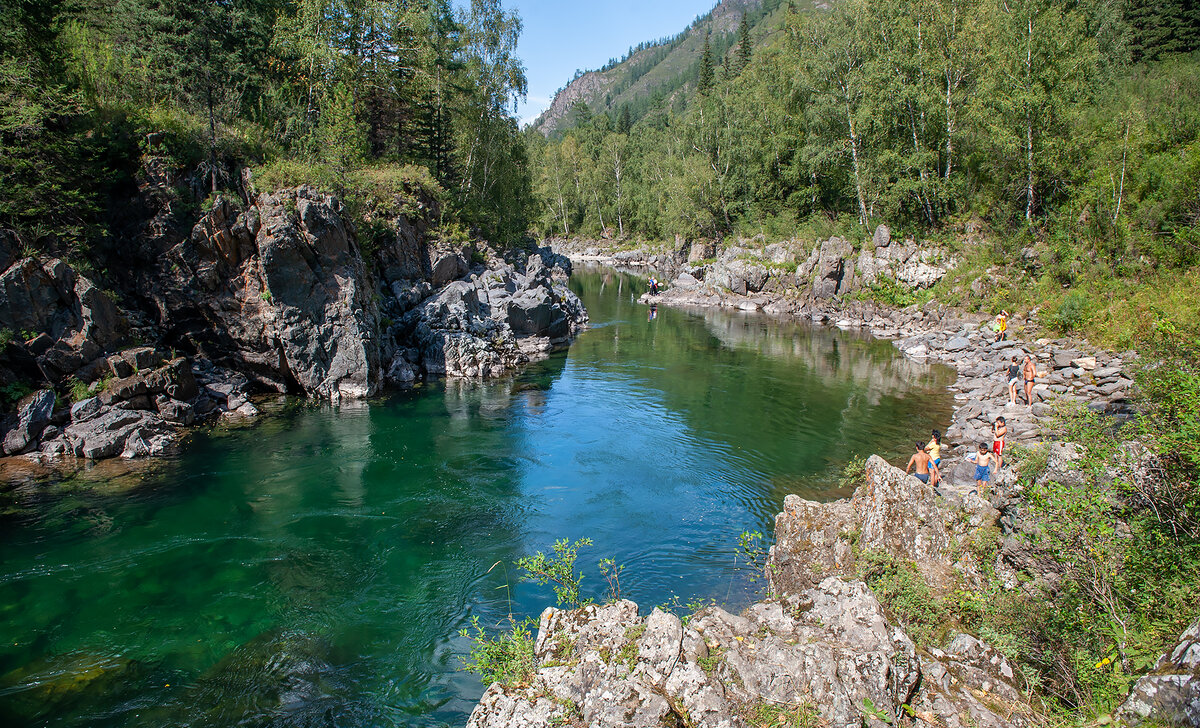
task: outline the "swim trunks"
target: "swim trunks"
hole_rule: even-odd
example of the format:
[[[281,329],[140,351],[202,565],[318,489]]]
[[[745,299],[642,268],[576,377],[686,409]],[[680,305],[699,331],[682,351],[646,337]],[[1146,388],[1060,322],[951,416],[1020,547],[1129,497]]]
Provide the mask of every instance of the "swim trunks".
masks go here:
[[[929,473],[923,473],[925,474],[918,473],[914,473],[915,477],[922,482],[928,484],[930,477]]]
[[[980,481],[990,482],[990,467],[985,465],[982,466],[976,465],[975,480]]]
[[[1004,439],[1000,439],[993,442],[992,451],[998,456],[1002,455],[1002,452],[1004,448]]]

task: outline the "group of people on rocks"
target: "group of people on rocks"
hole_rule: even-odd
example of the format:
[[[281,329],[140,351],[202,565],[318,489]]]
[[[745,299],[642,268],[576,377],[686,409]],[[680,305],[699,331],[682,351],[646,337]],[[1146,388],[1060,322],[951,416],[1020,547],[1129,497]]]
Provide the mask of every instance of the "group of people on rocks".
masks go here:
[[[994,421],[992,430],[993,436],[991,446],[986,442],[979,443],[978,451],[968,454],[966,459],[975,464],[975,495],[985,496],[993,468],[997,471],[1003,466],[1003,456],[1008,432],[1005,418],[1001,416]],[[933,429],[931,439],[926,442],[920,441],[915,442],[915,452],[910,458],[906,467],[906,474],[911,473],[922,482],[936,487],[942,479],[940,467],[942,462],[941,453],[943,446],[941,432]]]
[[[982,496],[986,494],[993,470],[997,471],[1003,466],[1005,445],[1008,433],[1007,422],[1003,416],[998,416],[992,424],[992,443],[980,442],[977,451],[968,454],[966,459],[975,465],[975,493]],[[942,445],[940,433],[935,429],[929,442],[915,442],[916,453],[911,456],[905,473],[913,472],[920,481],[936,486],[941,480],[941,456]],[[1012,355],[1006,371],[1010,406],[1016,406],[1023,385],[1024,404],[1031,408],[1033,391],[1038,372],[1032,356],[1026,353],[1022,359]],[[1007,334],[1007,311],[1001,311],[996,318],[996,342],[1004,340]]]

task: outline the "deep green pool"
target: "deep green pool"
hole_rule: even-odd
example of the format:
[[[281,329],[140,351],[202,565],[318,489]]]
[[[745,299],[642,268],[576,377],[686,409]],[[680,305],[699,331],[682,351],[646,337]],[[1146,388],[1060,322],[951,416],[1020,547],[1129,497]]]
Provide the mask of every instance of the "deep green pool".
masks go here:
[[[725,312],[650,311],[632,301],[644,282],[616,272],[578,272],[572,282],[590,311],[593,325],[566,351],[500,383],[441,382],[355,406],[274,405],[275,415],[250,428],[197,434],[180,456],[141,475],[136,486],[74,480],[52,486],[21,486],[0,496],[0,723],[10,725],[101,726],[389,726],[462,725],[484,685],[458,668],[467,643],[456,635],[473,614],[494,625],[509,614],[536,614],[554,598],[550,589],[520,582],[511,562],[560,538],[591,537],[596,545],[580,552],[585,594],[601,597],[606,589],[595,563],[606,556],[625,566],[621,592],[644,607],[704,597],[742,606],[754,593],[734,558],[737,534],[754,528],[768,533],[787,493],[818,499],[837,497],[836,474],[851,456],[879,452],[901,463],[913,440],[949,420],[948,371],[903,361],[889,344],[851,333]]]

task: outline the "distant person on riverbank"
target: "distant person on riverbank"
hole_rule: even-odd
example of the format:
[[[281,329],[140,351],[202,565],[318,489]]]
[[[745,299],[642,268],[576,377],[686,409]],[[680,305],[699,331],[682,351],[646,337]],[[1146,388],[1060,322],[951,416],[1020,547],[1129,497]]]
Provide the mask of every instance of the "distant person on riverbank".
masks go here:
[[[996,467],[998,471],[1002,467],[1004,446],[1007,433],[1007,427],[1005,418],[1001,416],[996,418],[993,427],[993,441],[992,450],[996,459]]]
[[[932,475],[932,484],[936,485],[940,480],[940,473],[937,465],[926,451],[923,443],[915,442],[916,453],[912,455],[906,468],[906,475],[915,469],[915,477],[923,483],[930,484]]]
[[[1024,383],[1024,392],[1027,405],[1032,406],[1032,393],[1037,372],[1031,355],[1026,354],[1024,360],[1022,368]]]
[[[941,439],[941,433],[937,430],[933,430],[930,441],[925,445],[924,450],[928,452],[935,466],[940,467],[941,463],[940,452],[942,448]]]
[[[978,448],[978,452],[968,456],[968,460],[974,462],[976,466],[975,471],[976,494],[982,497],[986,495],[986,487],[990,481],[991,467],[991,463],[994,457],[986,442],[981,442]]]
[[[996,327],[997,333],[996,338],[996,342],[1003,341],[1006,337],[1008,322],[1008,313],[1003,309],[996,317]]]
[[[659,295],[659,283],[657,279],[652,275],[649,280],[649,286],[651,295]]]
[[[1016,401],[1018,386],[1020,382],[1022,368],[1015,355],[1011,357],[1011,362],[1008,368],[1008,386],[1010,398],[1010,405],[1015,405]]]

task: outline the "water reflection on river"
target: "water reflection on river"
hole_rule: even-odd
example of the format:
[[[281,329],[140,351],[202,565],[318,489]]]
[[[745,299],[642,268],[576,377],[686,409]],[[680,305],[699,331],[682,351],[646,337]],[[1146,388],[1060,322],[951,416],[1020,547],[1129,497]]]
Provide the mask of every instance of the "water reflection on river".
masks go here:
[[[0,635],[0,718],[13,725],[462,725],[483,686],[457,668],[467,644],[455,634],[473,614],[490,626],[512,614],[536,614],[554,597],[548,589],[520,582],[511,562],[560,538],[591,537],[596,544],[580,553],[586,593],[600,598],[605,590],[594,563],[607,556],[626,566],[621,589],[647,608],[673,598],[712,597],[737,606],[753,596],[733,557],[737,534],[747,529],[768,532],[787,492],[815,498],[836,497],[836,474],[852,455],[876,452],[900,458],[913,440],[949,417],[948,371],[906,362],[889,345],[854,334],[734,312],[649,310],[634,302],[645,281],[626,274],[593,270],[572,279],[594,322],[570,349],[503,382],[439,382],[366,404],[335,407],[288,403],[258,426],[197,435],[178,459],[149,469],[136,489],[104,490],[71,482],[10,490],[0,531]]]

